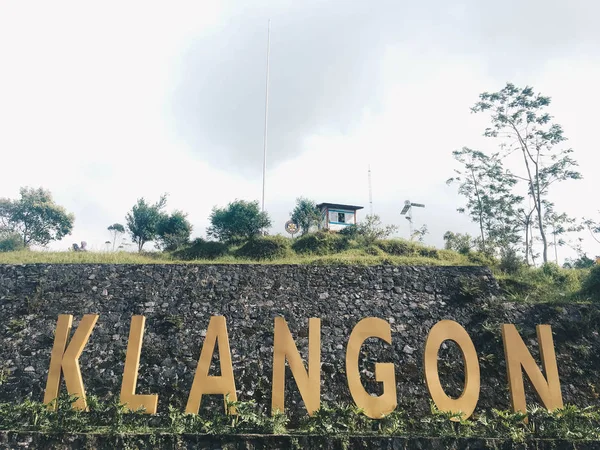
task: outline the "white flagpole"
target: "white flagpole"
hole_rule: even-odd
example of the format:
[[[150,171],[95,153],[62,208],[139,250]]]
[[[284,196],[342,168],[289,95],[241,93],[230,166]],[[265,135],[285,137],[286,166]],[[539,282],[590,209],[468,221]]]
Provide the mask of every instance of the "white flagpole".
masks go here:
[[[262,192],[262,210],[264,213],[265,207],[265,192],[266,170],[267,145],[268,131],[268,100],[269,78],[269,67],[270,45],[270,24],[271,22],[269,18],[268,25],[268,31],[267,54],[266,76],[265,95],[265,109],[264,132],[263,161],[263,169]]]

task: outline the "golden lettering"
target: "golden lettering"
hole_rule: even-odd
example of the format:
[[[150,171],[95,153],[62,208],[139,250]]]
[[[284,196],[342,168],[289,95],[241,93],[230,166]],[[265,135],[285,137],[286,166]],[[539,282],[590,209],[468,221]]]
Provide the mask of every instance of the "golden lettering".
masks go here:
[[[508,381],[513,411],[526,412],[526,402],[522,369],[525,371],[542,403],[548,410],[552,410],[563,407],[559,377],[551,329],[551,325],[538,325],[536,328],[543,368],[547,378],[546,380],[518,332],[515,326],[511,324],[503,324],[502,333],[507,370]]]
[[[77,398],[73,405],[74,409],[86,410],[87,406],[84,386],[79,365],[79,358],[87,342],[98,319],[99,315],[84,315],[68,346],[67,341],[72,327],[73,315],[59,315],[56,328],[44,398],[44,403],[48,404],[50,408],[56,408],[54,401],[59,395],[61,372],[64,376],[67,392]]]
[[[203,394],[222,394],[224,397],[226,411],[231,414],[235,414],[235,409],[231,408],[227,411],[227,394],[232,402],[237,401],[236,389],[234,380],[232,362],[227,330],[226,321],[224,316],[213,316],[210,320],[194,378],[186,407],[186,413],[198,414]],[[208,374],[215,345],[218,340],[218,344],[221,376],[209,376]]]
[[[426,383],[431,396],[438,409],[446,412],[461,413],[463,419],[470,417],[475,409],[478,401],[480,390],[480,371],[477,354],[473,343],[465,329],[455,321],[443,320],[434,325],[431,329],[426,340],[424,356],[424,368]],[[438,371],[438,354],[440,346],[446,340],[452,340],[458,345],[462,353],[465,372],[465,382],[462,394],[458,399],[453,399],[446,394],[441,384]],[[452,420],[459,421],[458,417]]]
[[[360,350],[365,340],[372,337],[382,339],[388,344],[392,344],[390,324],[383,319],[370,317],[363,319],[356,324],[349,338],[346,356],[346,371],[350,392],[357,406],[363,409],[366,416],[375,419],[379,419],[393,411],[397,405],[394,367],[393,363],[375,363],[375,375],[376,381],[383,383],[383,395],[376,397],[371,396],[364,388],[361,382],[358,361]]]
[[[143,408],[145,413],[150,414],[156,414],[158,399],[158,394],[141,395],[135,394],[137,382],[142,342],[145,326],[145,317],[137,315],[132,317],[129,336],[124,370],[120,397],[120,401],[127,409],[135,411]]]
[[[291,372],[295,380],[309,415],[313,415],[320,407],[320,318],[309,318],[309,328],[308,373],[305,369],[297,348],[285,319],[277,316],[274,323],[274,347],[272,397],[272,414],[278,411],[284,413],[285,385],[285,362],[287,358]]]

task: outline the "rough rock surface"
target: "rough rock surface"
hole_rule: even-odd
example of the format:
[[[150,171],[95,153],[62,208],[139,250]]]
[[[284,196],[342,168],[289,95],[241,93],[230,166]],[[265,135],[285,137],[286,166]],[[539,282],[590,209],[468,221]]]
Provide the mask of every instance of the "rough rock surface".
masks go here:
[[[110,435],[78,434],[51,434],[0,432],[0,449],[26,449],[47,450],[86,449],[111,450],[119,448],[130,449],[159,449],[254,450],[288,450],[292,449],[303,450],[368,450],[372,449],[393,450],[525,450],[554,450],[558,449],[581,450],[600,450],[600,443],[592,441],[576,441],[535,439],[522,442],[516,442],[508,439],[404,437],[352,436],[278,435],[197,435],[148,434]]]
[[[365,386],[375,395],[382,389],[374,380],[374,362],[394,362],[399,406],[420,415],[428,413],[430,400],[422,375],[423,348],[428,331],[440,319],[454,319],[467,329],[479,354],[482,378],[479,408],[508,408],[509,404],[500,324],[514,323],[539,362],[535,324],[552,324],[564,402],[582,406],[599,403],[600,308],[586,305],[528,305],[505,302],[498,294],[498,286],[488,269],[472,267],[386,267],[235,265],[0,265],[0,402],[18,402],[27,397],[42,401],[57,315],[74,314],[74,328],[84,313],[100,313],[99,320],[80,359],[86,393],[104,398],[119,394],[131,315],[142,314],[147,318],[138,383],[138,393],[159,393],[159,410],[185,406],[210,315],[226,315],[239,401],[254,399],[267,409],[271,400],[273,317],[284,316],[302,355],[307,360],[308,317],[321,317],[322,400],[331,403],[351,402],[345,374],[346,343],[353,327],[360,319],[371,316],[380,317],[391,323],[393,343],[389,345],[371,338],[362,349],[361,369]],[[461,355],[456,345],[447,340],[440,352],[440,376],[450,395],[459,396],[464,379]],[[289,371],[286,380],[286,409],[297,415],[305,415],[302,401]],[[202,407],[222,406],[222,399],[207,396]],[[216,365],[210,374],[219,374]]]

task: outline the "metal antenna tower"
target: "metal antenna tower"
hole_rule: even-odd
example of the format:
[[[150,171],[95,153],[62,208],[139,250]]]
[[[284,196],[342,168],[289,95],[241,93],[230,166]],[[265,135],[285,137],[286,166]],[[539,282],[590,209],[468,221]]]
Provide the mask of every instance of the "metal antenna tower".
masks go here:
[[[262,210],[264,213],[265,207],[265,192],[266,170],[267,145],[268,131],[268,100],[269,78],[269,68],[270,46],[270,36],[271,22],[269,18],[268,25],[267,54],[266,69],[265,99],[265,109],[264,132],[263,161],[263,169],[262,192]]]

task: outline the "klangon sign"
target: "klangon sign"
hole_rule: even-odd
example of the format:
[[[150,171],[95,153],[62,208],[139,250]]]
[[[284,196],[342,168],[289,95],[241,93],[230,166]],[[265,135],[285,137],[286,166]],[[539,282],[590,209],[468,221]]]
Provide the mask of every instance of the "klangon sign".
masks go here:
[[[475,348],[465,329],[458,322],[443,320],[433,325],[426,340],[424,356],[424,370],[426,383],[433,401],[440,410],[461,414],[464,419],[472,414],[478,401],[480,389],[480,370]],[[552,410],[563,406],[555,352],[550,325],[537,325],[537,334],[545,378],[513,324],[504,324],[502,328],[508,383],[513,411],[526,411],[523,372],[527,374],[545,407]],[[272,387],[272,412],[284,412],[285,365],[287,361],[309,415],[313,414],[320,406],[320,318],[309,318],[309,345],[307,371],[284,318],[278,316],[274,321],[274,341]],[[354,401],[369,418],[379,419],[393,411],[397,405],[394,363],[375,363],[375,379],[383,384],[383,395],[371,396],[360,382],[359,355],[361,347],[367,338],[377,338],[392,344],[390,324],[381,318],[368,317],[359,321],[350,334],[346,354],[346,371],[349,390]],[[98,319],[99,315],[85,315],[67,346],[73,320],[72,315],[60,315],[58,319],[45,392],[44,402],[54,408],[62,373],[69,394],[79,397],[73,406],[78,409],[87,410],[85,391],[79,364],[79,358]],[[213,316],[210,320],[185,410],[188,414],[198,414],[203,394],[221,394],[235,401],[237,397],[225,317]],[[131,410],[143,409],[145,413],[156,414],[159,394],[141,395],[135,393],[145,324],[145,316],[132,316],[120,397],[121,403]],[[454,341],[462,351],[465,373],[465,383],[461,397],[455,399],[446,395],[440,382],[438,371],[438,350],[445,340]],[[208,372],[217,341],[221,376],[209,376]],[[228,412],[236,414],[232,407]]]

